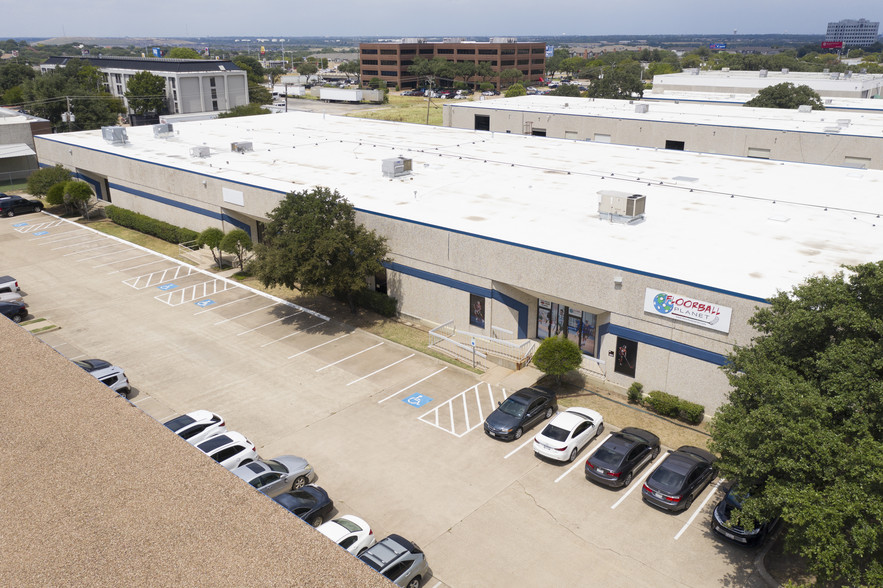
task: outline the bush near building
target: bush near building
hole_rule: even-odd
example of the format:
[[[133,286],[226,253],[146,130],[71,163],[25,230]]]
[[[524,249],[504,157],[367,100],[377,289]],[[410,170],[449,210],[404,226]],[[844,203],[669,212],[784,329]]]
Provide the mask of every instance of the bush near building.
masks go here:
[[[196,240],[200,234],[195,231],[175,226],[129,210],[110,205],[104,209],[108,217],[115,223],[158,238],[171,243],[182,243]]]
[[[692,424],[697,424],[701,423],[704,417],[704,406],[688,401],[682,399],[674,395],[657,390],[652,390],[643,402],[644,406],[661,415],[682,420]]]

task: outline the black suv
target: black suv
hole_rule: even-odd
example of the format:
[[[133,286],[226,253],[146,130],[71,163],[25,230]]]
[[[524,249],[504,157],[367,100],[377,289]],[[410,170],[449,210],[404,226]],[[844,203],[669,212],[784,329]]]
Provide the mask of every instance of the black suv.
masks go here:
[[[485,419],[484,428],[487,435],[495,438],[507,440],[519,439],[525,430],[550,417],[558,410],[555,393],[537,388],[523,388],[507,398]]]
[[[32,212],[39,212],[43,209],[43,205],[41,201],[35,199],[29,200],[16,195],[8,195],[4,193],[0,193],[0,215],[12,217],[19,213]]]
[[[683,446],[671,454],[655,469],[642,487],[642,496],[645,502],[663,509],[673,511],[680,511],[688,509],[693,501],[716,476],[716,457],[708,451],[692,446]]]
[[[627,427],[618,432],[611,433],[607,440],[587,459],[585,466],[585,474],[587,479],[607,486],[616,487],[628,486],[636,473],[657,457],[660,451],[660,444],[659,439],[655,434],[639,428]]]

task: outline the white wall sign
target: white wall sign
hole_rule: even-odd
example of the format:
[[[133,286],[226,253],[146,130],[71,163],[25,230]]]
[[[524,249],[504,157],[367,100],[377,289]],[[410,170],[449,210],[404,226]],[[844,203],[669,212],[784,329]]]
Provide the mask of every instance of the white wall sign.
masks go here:
[[[652,314],[686,322],[718,331],[728,333],[730,326],[732,309],[727,307],[663,291],[647,288],[645,292],[644,311]]]
[[[244,196],[242,192],[224,187],[222,189],[223,201],[226,203],[236,204],[237,205],[244,206]]]

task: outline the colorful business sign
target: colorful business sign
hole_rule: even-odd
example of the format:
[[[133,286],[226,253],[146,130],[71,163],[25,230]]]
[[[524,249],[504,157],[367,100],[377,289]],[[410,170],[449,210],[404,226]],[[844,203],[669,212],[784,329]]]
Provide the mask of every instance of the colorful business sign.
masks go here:
[[[732,310],[731,308],[691,298],[668,292],[647,288],[645,292],[644,310],[648,313],[681,321],[708,328],[725,333],[729,332]]]
[[[842,49],[843,45],[843,42],[826,41],[821,43],[821,48],[826,49]]]
[[[713,50],[722,50],[727,48],[727,44],[725,43],[711,43],[713,44],[709,44],[709,48]]]

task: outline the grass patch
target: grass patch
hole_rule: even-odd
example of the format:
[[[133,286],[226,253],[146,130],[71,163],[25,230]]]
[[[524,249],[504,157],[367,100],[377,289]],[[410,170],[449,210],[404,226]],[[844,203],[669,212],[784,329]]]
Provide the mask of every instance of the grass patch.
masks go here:
[[[106,219],[90,221],[83,220],[79,223],[104,233],[143,247],[186,263],[192,263],[180,255],[178,245],[170,243],[134,230],[117,225],[111,221]]]
[[[427,124],[427,108],[429,112],[429,125],[442,126],[442,105],[444,101],[439,99],[432,99],[430,106],[424,97],[403,96],[390,94],[388,104],[379,105],[374,109],[348,113],[347,116],[370,119],[421,124]]]
[[[19,192],[26,192],[27,188],[27,182],[23,180],[23,182],[3,184],[0,184],[0,192],[6,192],[10,193]]]
[[[60,328],[55,324],[30,330],[29,332],[32,334],[54,330]]]
[[[26,320],[28,321],[23,321],[19,324],[23,326],[25,325],[29,325],[34,324],[45,321],[47,320],[44,318],[34,318],[36,319]]]

